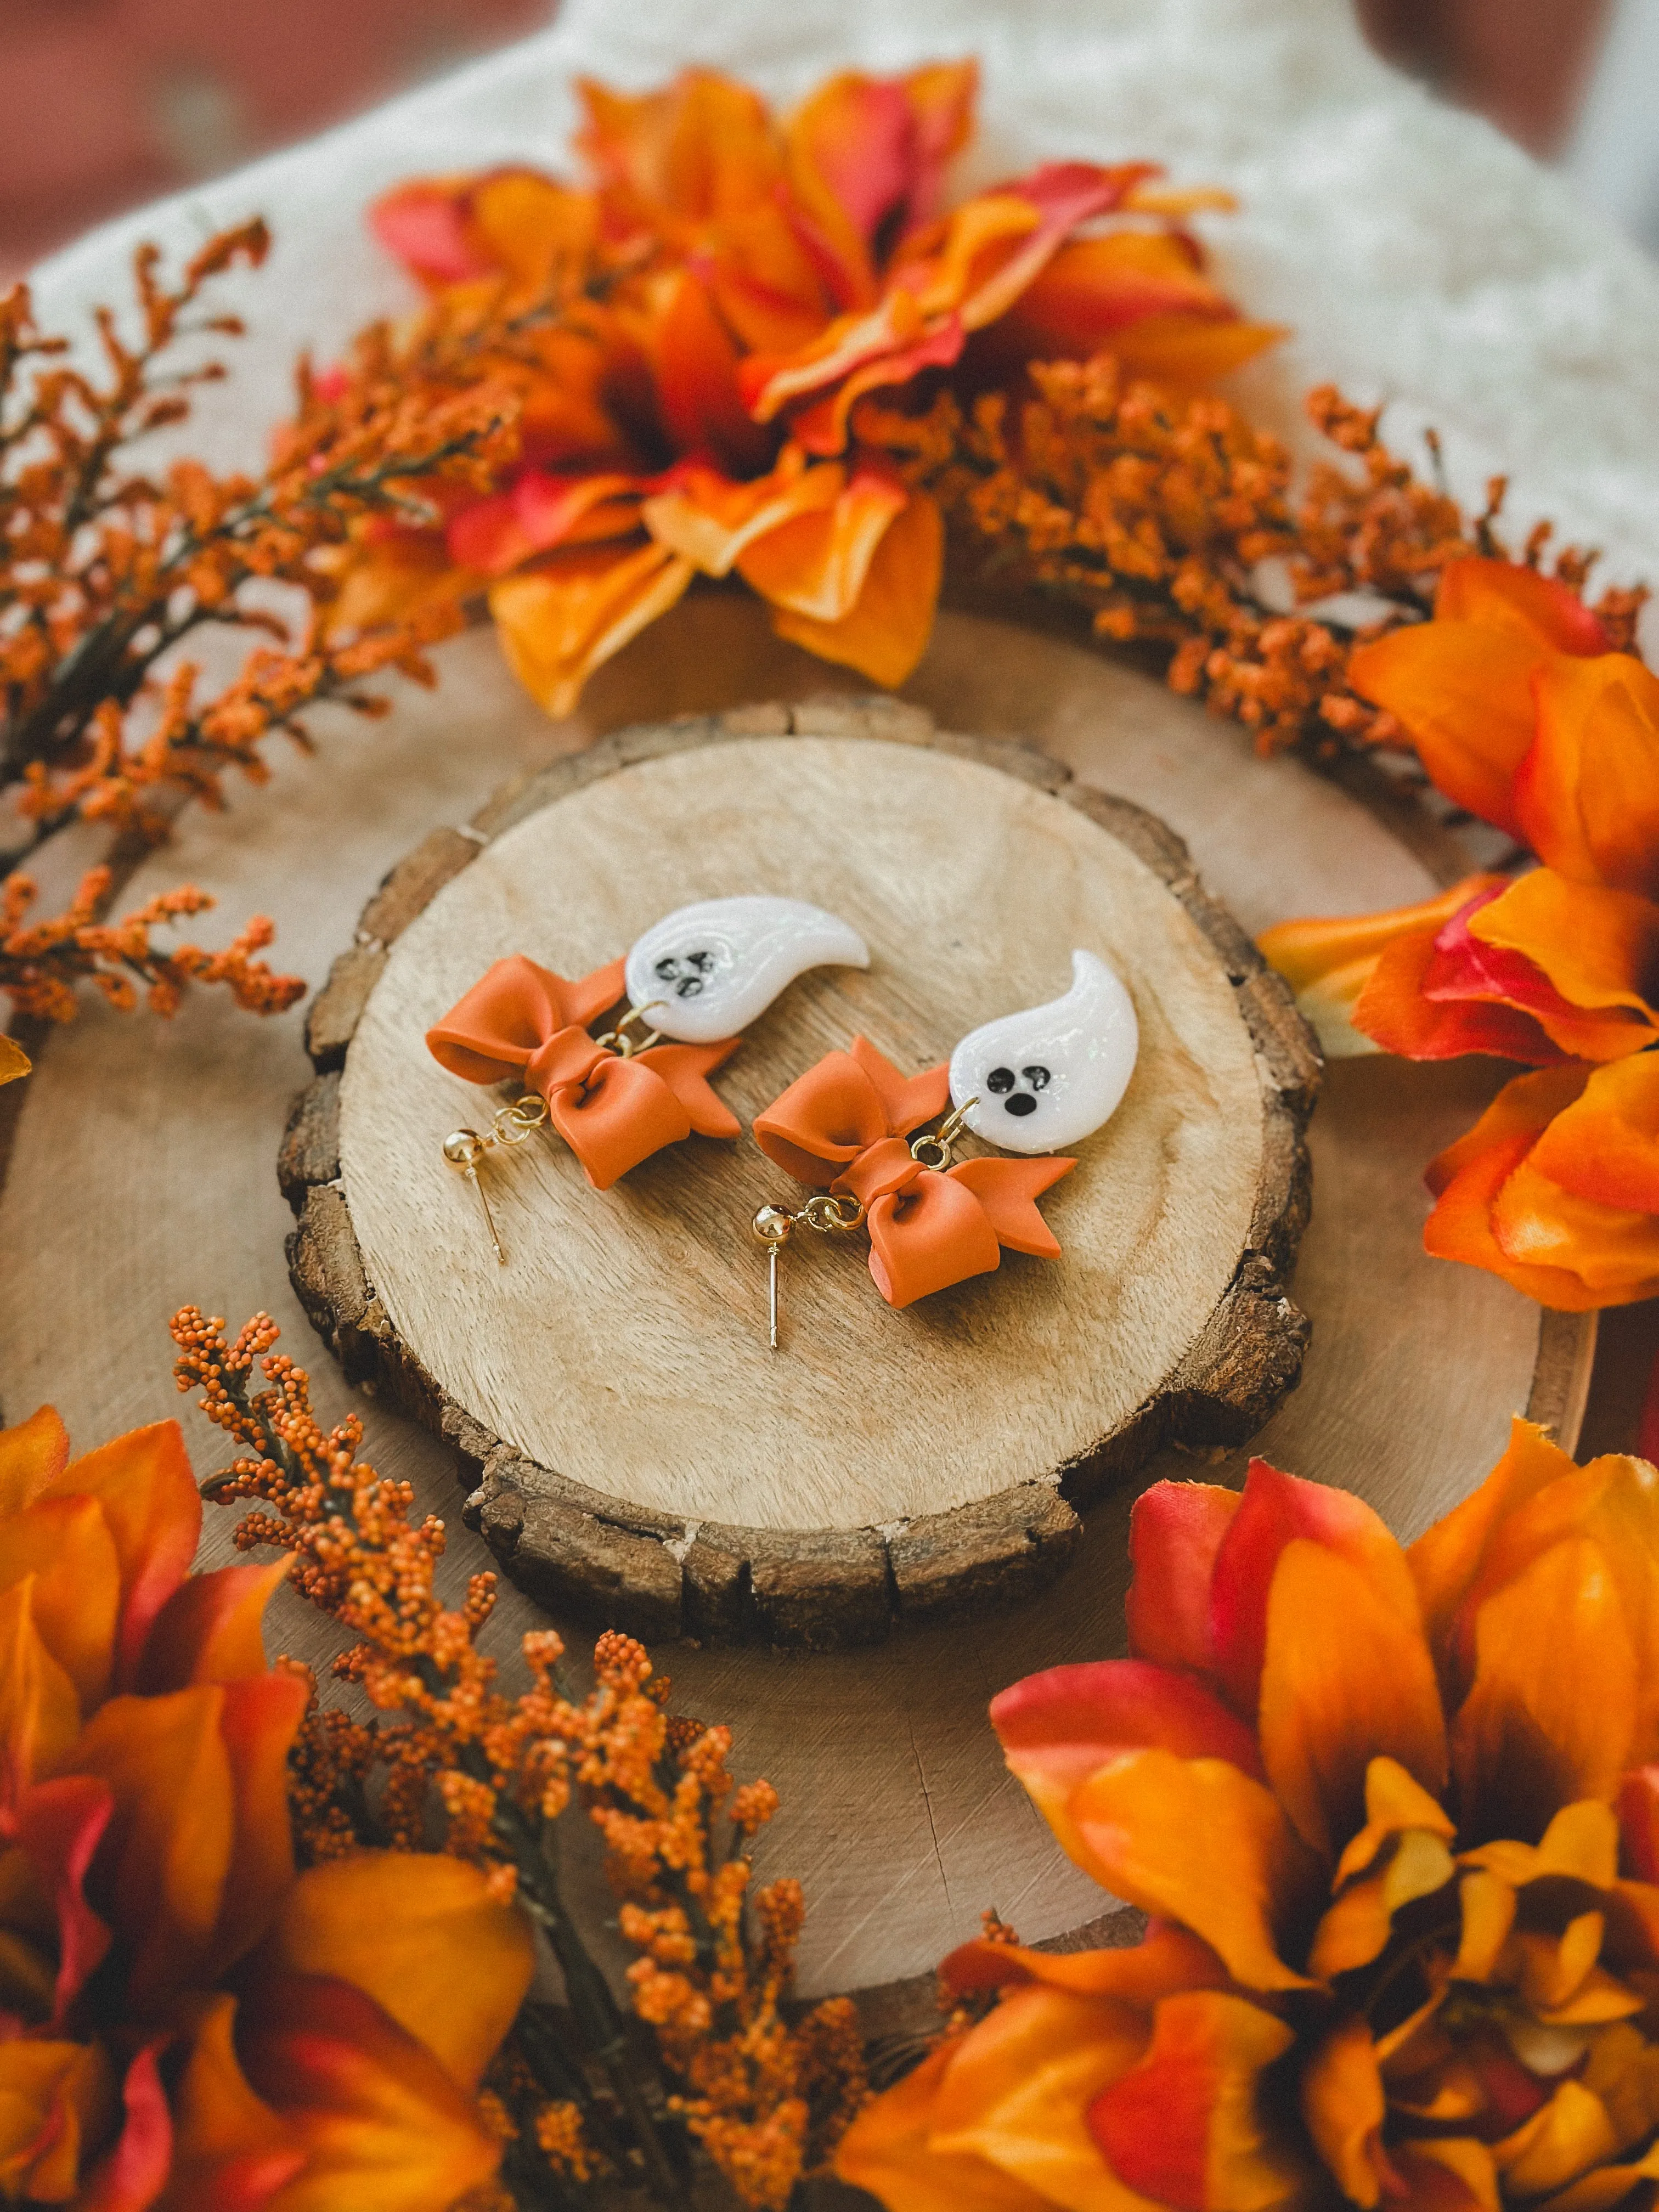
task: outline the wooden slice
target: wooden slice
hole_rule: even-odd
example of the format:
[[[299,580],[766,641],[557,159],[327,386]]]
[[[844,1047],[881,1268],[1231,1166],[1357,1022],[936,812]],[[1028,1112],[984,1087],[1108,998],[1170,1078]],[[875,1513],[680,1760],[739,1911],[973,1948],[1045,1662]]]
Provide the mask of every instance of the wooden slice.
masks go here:
[[[1027,1595],[1056,1572],[1081,1533],[1077,1510],[1165,1444],[1237,1445],[1255,1431],[1298,1376],[1309,1326],[1281,1286],[1308,1212],[1304,1125],[1320,1073],[1316,1053],[1285,990],[1229,915],[1201,890],[1181,842],[1143,811],[1084,787],[1034,749],[938,734],[925,714],[879,699],[757,710],[625,732],[417,848],[378,891],[310,1017],[317,1082],[301,1099],[283,1152],[283,1182],[301,1217],[290,1255],[295,1287],[344,1364],[454,1441],[480,1472],[468,1512],[527,1590],[649,1636],[824,1647],[880,1640],[894,1622]],[[744,1125],[807,1066],[861,1031],[907,1072],[938,1061],[979,1022],[1060,993],[1074,944],[1101,949],[1131,984],[1141,1029],[1140,1058],[1126,1100],[1044,1206],[1064,1252],[1057,1264],[1006,1254],[1000,1269],[896,1314],[875,1293],[858,1243],[784,1254],[785,1348],[769,1352],[763,1328],[765,1260],[746,1233],[757,1204],[800,1194],[752,1146],[690,1139],[599,1194],[560,1140],[545,1133],[484,1169],[509,1263],[496,1263],[475,1194],[441,1159],[444,1135],[496,1104],[433,1061],[423,1033],[496,957],[518,951],[573,976],[605,963],[672,907],[737,890],[799,895],[854,921],[872,945],[871,969],[814,970],[751,1028],[717,1085]]]

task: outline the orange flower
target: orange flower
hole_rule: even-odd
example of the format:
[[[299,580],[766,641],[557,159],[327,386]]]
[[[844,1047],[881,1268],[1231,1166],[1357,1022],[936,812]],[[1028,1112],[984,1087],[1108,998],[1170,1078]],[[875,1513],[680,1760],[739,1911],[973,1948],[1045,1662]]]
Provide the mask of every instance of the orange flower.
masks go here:
[[[1265,957],[1291,983],[1328,1053],[1336,1056],[1381,1048],[1409,1059],[1437,1059],[1483,1052],[1543,1066],[1572,1056],[1602,1061],[1643,1051],[1659,1038],[1659,905],[1631,892],[1571,880],[1545,867],[1514,878],[1474,876],[1419,906],[1349,919],[1297,921],[1271,927],[1259,940]]]
[[[1517,802],[1516,779],[1535,740],[1534,678],[1559,670],[1575,656],[1608,656],[1608,640],[1600,621],[1567,586],[1514,562],[1470,556],[1451,561],[1442,569],[1432,621],[1400,629],[1356,649],[1349,662],[1349,681],[1356,691],[1394,715],[1403,726],[1435,785],[1455,802],[1519,838],[1530,838]]]
[[[1431,1164],[1426,1179],[1437,1200],[1424,1232],[1429,1251],[1489,1269],[1552,1309],[1583,1311],[1659,1296],[1659,1055],[1646,1054],[1595,1068],[1575,1061],[1511,1080],[1471,1130]]]
[[[482,331],[477,361],[521,405],[520,467],[489,496],[447,507],[442,527],[362,534],[336,607],[342,623],[410,605],[453,605],[495,579],[490,603],[511,665],[550,713],[568,712],[591,671],[679,597],[693,573],[738,574],[769,604],[779,634],[890,686],[910,673],[927,642],[940,580],[944,530],[934,502],[857,440],[853,415],[861,397],[954,369],[973,389],[1018,376],[1035,355],[1119,350],[1134,371],[1191,386],[1225,372],[1279,334],[1246,323],[1203,273],[1201,249],[1172,219],[1225,197],[1155,189],[1152,165],[1053,164],[939,215],[945,167],[971,133],[978,70],[969,62],[931,64],[891,79],[843,73],[780,122],[750,88],[705,69],[638,96],[585,82],[579,147],[596,181],[580,191],[520,167],[400,185],[372,210],[376,234],[428,287],[435,322]],[[1120,225],[1109,236],[1079,237],[1079,228],[1108,216]]]
[[[301,1679],[266,1668],[259,1619],[288,1563],[191,1577],[201,1507],[176,1423],[137,1431],[71,1464],[63,1425],[49,1408],[0,1437],[0,2191],[8,2200],[70,2202],[106,2212],[240,2205],[321,2212],[372,2186],[377,2206],[437,2212],[494,2170],[497,2148],[471,2103],[479,2069],[510,2023],[529,1976],[528,1938],[518,1915],[489,1901],[486,1876],[448,1859],[370,1855],[295,1876],[289,1830],[287,1758],[307,1698]]]
[[[1253,2212],[1324,2201],[1474,2212],[1531,2200],[1558,2212],[1605,2212],[1652,2175],[1659,2096],[1659,1473],[1642,1461],[1607,1456],[1580,1469],[1536,1429],[1517,1420],[1506,1456],[1473,1496],[1405,1552],[1359,1500],[1254,1463],[1242,1496],[1209,1486],[1159,1483],[1134,1508],[1129,1659],[1054,1669],[1004,1692],[991,1709],[1010,1764],[1074,1860],[1155,1917],[1139,1947],[1059,1957],[985,1941],[945,1961],[947,1986],[994,2008],[863,2112],[842,2143],[836,2170],[900,2212],[1127,2212],[1154,2203],[1188,2212]]]

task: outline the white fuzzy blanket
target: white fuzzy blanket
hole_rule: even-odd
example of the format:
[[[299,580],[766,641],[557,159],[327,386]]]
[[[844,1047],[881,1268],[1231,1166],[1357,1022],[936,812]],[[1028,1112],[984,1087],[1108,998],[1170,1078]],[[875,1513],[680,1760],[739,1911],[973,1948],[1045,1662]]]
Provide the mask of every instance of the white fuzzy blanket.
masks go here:
[[[252,327],[233,385],[208,395],[188,440],[219,460],[247,459],[285,404],[292,356],[303,345],[326,355],[359,323],[406,300],[403,282],[363,233],[363,203],[396,178],[522,157],[562,166],[573,118],[572,76],[587,71],[641,88],[696,60],[738,71],[785,100],[835,67],[898,68],[929,56],[976,52],[985,63],[984,128],[963,179],[981,181],[1045,157],[1158,157],[1182,180],[1220,180],[1239,194],[1242,213],[1206,224],[1225,275],[1253,313],[1294,324],[1296,339],[1239,380],[1240,396],[1283,427],[1308,385],[1334,378],[1361,400],[1389,399],[1396,437],[1432,421],[1445,433],[1457,488],[1474,496],[1490,469],[1510,471],[1517,517],[1552,512],[1570,532],[1607,547],[1610,574],[1659,576],[1659,270],[1572,198],[1569,188],[1477,120],[1446,111],[1374,59],[1359,40],[1348,0],[569,0],[553,29],[315,141],[104,228],[39,272],[40,306],[58,322],[121,290],[125,255],[142,235],[186,250],[212,228],[263,211],[279,240],[265,272],[239,288]]]

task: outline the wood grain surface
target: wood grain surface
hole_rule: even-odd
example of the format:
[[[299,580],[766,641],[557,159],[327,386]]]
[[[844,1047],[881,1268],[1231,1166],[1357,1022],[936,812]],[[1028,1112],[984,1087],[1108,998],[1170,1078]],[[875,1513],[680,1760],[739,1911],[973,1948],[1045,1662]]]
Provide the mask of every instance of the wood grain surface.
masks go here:
[[[11,1419],[52,1399],[82,1445],[183,1409],[167,1378],[167,1314],[188,1299],[232,1319],[267,1306],[313,1376],[325,1419],[354,1407],[366,1418],[365,1456],[450,1521],[446,1588],[493,1562],[483,1540],[459,1523],[456,1455],[412,1423],[345,1387],[285,1280],[282,1244],[293,1220],[272,1170],[291,1101],[309,1077],[299,1013],[262,1024],[204,994],[163,1025],[93,1006],[47,1044],[23,1097],[0,1218],[0,1398]],[[797,1873],[810,1900],[800,1979],[805,1992],[880,1984],[925,1971],[994,1905],[1033,1940],[1078,1927],[1102,1911],[1101,1893],[1064,1859],[1002,1765],[984,1717],[988,1697],[1032,1668],[1121,1650],[1128,1486],[1093,1510],[1072,1565],[1041,1601],[986,1622],[902,1628],[877,1650],[809,1655],[678,1648],[668,1660],[678,1708],[732,1724],[738,1771],[771,1778],[783,1801],[757,1858],[762,1874]],[[1407,1539],[1469,1490],[1498,1455],[1511,1413],[1528,1404],[1540,1355],[1539,1310],[1498,1280],[1424,1255],[1422,1164],[1473,1121],[1504,1073],[1480,1061],[1421,1067],[1374,1060],[1334,1066],[1310,1128],[1316,1203],[1291,1288],[1315,1325],[1302,1380],[1256,1443],[1279,1465],[1356,1490]],[[757,606],[718,592],[691,597],[593,683],[581,718],[551,730],[509,679],[487,634],[444,647],[438,692],[404,694],[385,725],[323,726],[318,760],[276,758],[271,790],[237,793],[222,816],[194,809],[131,887],[135,900],[187,877],[221,897],[198,933],[218,943],[250,909],[275,915],[280,960],[320,983],[378,881],[438,823],[461,824],[505,778],[624,725],[823,690],[835,673],[771,638]],[[1256,760],[1243,736],[1085,647],[1024,627],[1020,623],[947,612],[908,695],[953,729],[1030,736],[1090,784],[1127,794],[1188,840],[1201,876],[1249,931],[1295,913],[1354,911],[1426,896],[1435,874],[1355,799],[1295,762]],[[334,1648],[330,1626],[280,1592],[268,1619],[275,1644],[317,1660]],[[1590,1330],[1570,1322],[1546,1407],[1569,1443]],[[510,1668],[519,1632],[545,1616],[508,1588],[488,1638]],[[1243,1456],[1170,1453],[1146,1472],[1238,1480]],[[189,1444],[203,1473],[222,1462],[218,1437],[185,1411]],[[83,857],[70,841],[41,870],[49,897]],[[230,1557],[228,1511],[210,1519],[204,1561]]]
[[[293,1243],[296,1287],[335,1350],[477,1460],[483,1481],[467,1511],[532,1594],[642,1633],[811,1644],[878,1640],[892,1622],[1030,1594],[1059,1571],[1080,1531],[1075,1510],[1167,1443],[1243,1443],[1296,1380],[1308,1328],[1280,1285],[1308,1212],[1304,1126],[1320,1072],[1312,1038],[1235,921],[1201,890],[1179,840],[1142,811],[1087,789],[1036,749],[936,732],[926,714],[880,697],[643,726],[544,774],[527,792],[423,842],[378,890],[309,1024],[319,1079],[297,1103],[281,1173],[302,1224]],[[936,1062],[992,1008],[1036,1004],[1064,986],[1074,945],[1103,950],[1132,985],[1142,1042],[1128,1095],[1047,1207],[1064,1249],[1059,1264],[1021,1260],[897,1315],[879,1304],[857,1243],[785,1255],[786,1346],[769,1352],[761,1324],[765,1260],[745,1234],[756,1205],[787,1182],[750,1145],[689,1141],[596,1194],[564,1146],[545,1137],[487,1164],[493,1211],[513,1257],[497,1263],[472,1192],[441,1161],[444,1134],[494,1104],[433,1061],[423,1033],[492,962],[514,949],[574,975],[600,963],[671,908],[732,889],[797,894],[859,923],[872,949],[869,969],[823,969],[800,980],[750,1030],[719,1087],[744,1123],[819,1056],[862,1032],[906,1070]],[[359,1005],[337,1096],[332,1066]]]

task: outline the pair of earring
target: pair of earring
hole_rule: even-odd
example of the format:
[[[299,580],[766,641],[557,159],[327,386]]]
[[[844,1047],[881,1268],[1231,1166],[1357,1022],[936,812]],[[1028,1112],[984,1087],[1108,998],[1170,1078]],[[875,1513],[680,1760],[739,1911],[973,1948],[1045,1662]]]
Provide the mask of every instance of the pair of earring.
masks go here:
[[[1058,1000],[986,1023],[961,1040],[948,1060],[908,1079],[862,1036],[818,1061],[757,1117],[753,1133],[766,1156],[815,1191],[799,1208],[764,1205],[750,1225],[769,1255],[769,1342],[777,1348],[779,1254],[799,1228],[835,1237],[867,1231],[871,1276],[888,1304],[899,1308],[998,1266],[1003,1248],[1053,1259],[1060,1250],[1035,1200],[1077,1164],[1050,1149],[1079,1142],[1104,1123],[1119,1103],[1136,1063],[1138,1030],[1132,1000],[1115,973],[1093,952],[1073,951],[1072,987]],[[445,1140],[444,1157],[477,1190],[498,1261],[506,1261],[479,1170],[491,1149],[516,1145],[548,1124],[572,1146],[594,1188],[605,1189],[641,1160],[692,1133],[735,1139],[741,1129],[708,1080],[737,1048],[740,1033],[800,974],[818,964],[869,965],[864,940],[841,919],[799,900],[743,896],[679,908],[647,932],[623,958],[572,982],[518,955],[498,962],[426,1036],[429,1050],[450,1071],[479,1085],[520,1079],[526,1094],[497,1112],[489,1133],[462,1128]],[[1023,1157],[955,1158],[963,1132]],[[625,1011],[598,1037],[590,1024],[625,999]]]

